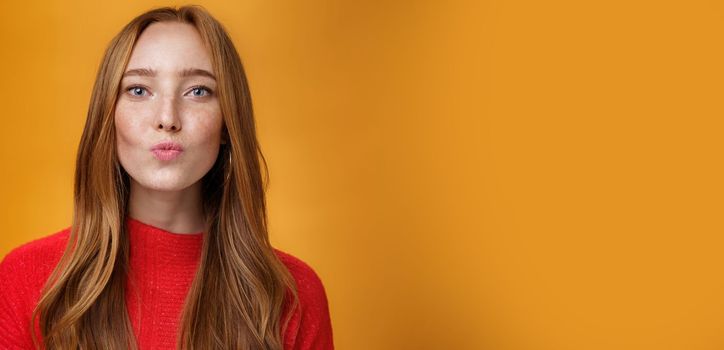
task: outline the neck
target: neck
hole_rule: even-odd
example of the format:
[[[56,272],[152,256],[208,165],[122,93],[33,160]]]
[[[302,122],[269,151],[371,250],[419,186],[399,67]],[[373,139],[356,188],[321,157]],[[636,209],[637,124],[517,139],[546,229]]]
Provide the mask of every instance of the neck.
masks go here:
[[[179,191],[162,191],[146,188],[131,178],[128,208],[128,215],[133,218],[144,223],[163,229],[170,232],[182,234],[199,232],[204,230],[204,219],[201,204],[201,181]]]

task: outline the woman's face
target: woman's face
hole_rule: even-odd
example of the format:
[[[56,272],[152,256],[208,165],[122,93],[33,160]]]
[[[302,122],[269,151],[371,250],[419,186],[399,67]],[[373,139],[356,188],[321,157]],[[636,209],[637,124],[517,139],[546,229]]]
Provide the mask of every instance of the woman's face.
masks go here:
[[[115,123],[118,155],[120,163],[130,176],[134,185],[140,185],[148,189],[164,191],[175,191],[182,190],[196,183],[208,172],[215,162],[219,151],[223,123],[216,91],[216,84],[209,55],[196,29],[188,24],[173,22],[158,22],[150,25],[140,36],[132,52],[128,65],[121,82],[119,96],[115,111]]]

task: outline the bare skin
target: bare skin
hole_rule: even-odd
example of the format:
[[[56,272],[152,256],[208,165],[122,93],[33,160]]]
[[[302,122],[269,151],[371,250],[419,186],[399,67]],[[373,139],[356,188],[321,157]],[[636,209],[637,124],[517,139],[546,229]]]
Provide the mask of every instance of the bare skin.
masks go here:
[[[212,167],[217,157],[222,139],[223,122],[216,92],[216,85],[209,53],[204,46],[200,36],[192,25],[173,22],[153,23],[143,32],[135,46],[121,83],[119,97],[115,112],[118,160],[131,177],[128,215],[140,221],[177,234],[199,233],[205,228],[201,204],[201,179]],[[153,146],[166,140],[182,146],[184,150],[172,159],[159,159],[158,154],[151,151]],[[211,77],[197,71],[210,72]]]

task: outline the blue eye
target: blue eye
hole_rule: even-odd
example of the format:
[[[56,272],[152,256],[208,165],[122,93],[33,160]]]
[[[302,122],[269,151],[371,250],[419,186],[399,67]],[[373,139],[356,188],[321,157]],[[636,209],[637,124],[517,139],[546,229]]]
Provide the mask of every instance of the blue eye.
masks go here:
[[[212,91],[208,88],[204,86],[197,86],[192,88],[190,92],[191,92],[192,96],[197,97],[206,97],[212,94]],[[145,96],[144,93],[148,94],[147,88],[140,86],[131,86],[125,90],[130,93],[132,97],[140,97]]]
[[[130,91],[132,96],[143,96],[143,92],[147,90],[143,87],[137,86],[132,86],[127,89],[127,91]],[[141,94],[136,94],[136,93],[140,93]]]
[[[196,97],[204,97],[209,95],[212,93],[210,89],[206,87],[202,86],[199,86],[192,88],[192,95]],[[205,94],[202,93],[206,92],[205,93]]]

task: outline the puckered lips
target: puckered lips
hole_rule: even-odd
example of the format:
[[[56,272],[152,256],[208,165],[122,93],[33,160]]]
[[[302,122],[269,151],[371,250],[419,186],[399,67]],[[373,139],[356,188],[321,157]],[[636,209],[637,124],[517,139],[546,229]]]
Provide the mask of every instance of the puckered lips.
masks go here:
[[[169,161],[174,159],[180,155],[183,151],[183,147],[179,144],[174,142],[169,141],[165,141],[154,145],[151,149],[151,151],[158,160],[165,161]]]

